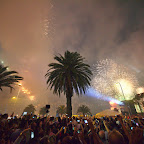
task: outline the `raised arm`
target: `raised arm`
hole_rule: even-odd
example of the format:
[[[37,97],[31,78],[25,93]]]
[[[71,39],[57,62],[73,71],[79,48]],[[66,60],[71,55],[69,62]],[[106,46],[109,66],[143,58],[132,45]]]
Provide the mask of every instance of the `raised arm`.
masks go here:
[[[103,144],[101,140],[97,134],[94,129],[94,127],[91,120],[89,118],[88,123],[92,133],[93,139],[95,144]]]
[[[105,119],[103,122],[107,132],[109,133],[110,131],[107,125]]]
[[[121,116],[120,116],[118,117],[117,117],[125,133],[129,140],[130,135],[129,132],[124,124]]]

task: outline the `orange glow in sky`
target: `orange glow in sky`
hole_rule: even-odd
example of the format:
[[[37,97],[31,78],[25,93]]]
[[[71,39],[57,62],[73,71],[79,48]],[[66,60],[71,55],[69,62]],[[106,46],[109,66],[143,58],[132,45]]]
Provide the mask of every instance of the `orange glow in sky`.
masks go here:
[[[32,102],[34,100],[34,96],[29,96],[29,98]]]

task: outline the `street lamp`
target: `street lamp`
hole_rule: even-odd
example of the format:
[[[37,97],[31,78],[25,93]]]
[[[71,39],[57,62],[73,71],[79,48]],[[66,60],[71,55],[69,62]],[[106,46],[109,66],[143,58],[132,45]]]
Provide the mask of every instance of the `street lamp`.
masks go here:
[[[16,99],[15,95],[14,97],[13,95],[12,99]]]
[[[124,99],[125,100],[126,100],[122,86],[120,82],[117,82],[115,83],[120,85],[120,88],[122,92]]]
[[[124,98],[125,101],[126,99],[125,95],[123,89],[123,88],[120,82],[116,82],[117,85],[118,83],[122,92],[122,94]],[[129,111],[129,115],[133,114],[131,112],[131,110],[128,102],[127,104],[129,105],[125,105],[127,106]]]

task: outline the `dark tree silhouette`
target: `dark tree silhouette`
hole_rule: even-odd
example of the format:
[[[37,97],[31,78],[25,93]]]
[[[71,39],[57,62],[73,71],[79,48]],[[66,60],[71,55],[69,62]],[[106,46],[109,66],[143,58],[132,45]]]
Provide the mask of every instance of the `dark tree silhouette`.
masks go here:
[[[46,112],[47,110],[45,106],[41,108],[39,112],[39,114],[44,116],[44,115],[48,113]]]
[[[28,112],[26,113],[31,114],[32,113],[33,115],[36,110],[34,105],[31,104],[29,105],[26,107],[25,106],[24,112]]]
[[[65,105],[60,105],[57,109],[57,113],[61,115],[62,116],[64,114],[66,114],[66,109]]]
[[[82,113],[84,117],[86,114],[91,114],[90,109],[89,110],[88,106],[84,105],[82,105],[78,107],[77,113]]]
[[[53,89],[53,93],[56,94],[58,94],[60,96],[61,93],[64,93],[66,95],[67,103],[67,113],[70,118],[72,115],[72,110],[71,99],[73,95],[74,92],[78,95],[85,93],[88,86],[90,86],[90,82],[92,73],[89,65],[84,63],[84,59],[80,54],[76,52],[72,52],[66,51],[64,55],[65,56],[59,55],[54,57],[54,59],[58,62],[54,63],[50,63],[49,66],[48,64],[49,68],[45,76],[46,78],[47,76],[47,83],[51,90],[52,89]]]
[[[15,71],[8,71],[8,67],[4,67],[3,65],[0,65],[0,88],[1,92],[3,89],[1,88],[5,87],[9,87],[12,91],[13,87],[12,85],[20,81],[21,80],[23,80],[23,78],[19,76],[15,75],[19,73]]]

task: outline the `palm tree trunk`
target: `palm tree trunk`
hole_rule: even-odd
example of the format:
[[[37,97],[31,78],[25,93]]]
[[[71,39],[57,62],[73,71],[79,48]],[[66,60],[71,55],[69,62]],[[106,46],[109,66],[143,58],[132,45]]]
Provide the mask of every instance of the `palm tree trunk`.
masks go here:
[[[71,98],[73,98],[69,95],[67,95],[66,99],[67,97],[67,113],[69,117],[72,117],[72,111]]]

